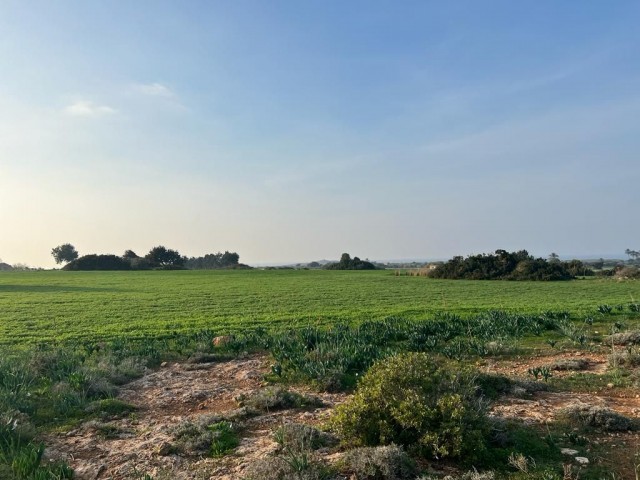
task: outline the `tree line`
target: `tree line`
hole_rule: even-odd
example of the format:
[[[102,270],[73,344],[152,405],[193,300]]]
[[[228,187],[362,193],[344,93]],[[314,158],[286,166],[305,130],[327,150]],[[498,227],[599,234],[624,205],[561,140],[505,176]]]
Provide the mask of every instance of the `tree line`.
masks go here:
[[[494,254],[487,254],[471,255],[465,258],[457,256],[438,266],[429,273],[429,277],[447,279],[494,280],[569,280],[581,276],[593,276],[594,272],[578,260],[572,260],[568,262],[562,262],[556,254],[552,254],[549,259],[535,258],[525,250],[514,252],[508,252],[504,250],[496,250]]]
[[[239,254],[229,251],[207,254],[201,257],[188,257],[181,255],[178,251],[161,246],[153,247],[145,256],[139,256],[132,250],[126,250],[122,256],[111,254],[91,254],[80,256],[74,246],[70,244],[64,244],[52,249],[52,255],[57,264],[65,263],[63,270],[168,270],[191,269],[217,269],[250,268],[249,266],[239,263]]]

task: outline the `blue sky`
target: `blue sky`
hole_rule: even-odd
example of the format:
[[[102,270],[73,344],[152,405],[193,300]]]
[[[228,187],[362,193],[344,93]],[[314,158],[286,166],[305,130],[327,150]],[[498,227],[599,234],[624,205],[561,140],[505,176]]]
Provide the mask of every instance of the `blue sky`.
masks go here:
[[[119,253],[130,248],[142,254],[160,243],[191,256],[225,249],[237,251],[245,263],[335,259],[343,252],[370,258],[444,258],[452,255],[525,248],[538,255],[623,254],[625,248],[640,248],[640,227],[633,214],[640,203],[640,30],[640,4],[635,1],[470,1],[466,2],[296,1],[171,2],[23,1],[0,1],[0,259],[51,267],[50,248],[69,241],[82,253]]]

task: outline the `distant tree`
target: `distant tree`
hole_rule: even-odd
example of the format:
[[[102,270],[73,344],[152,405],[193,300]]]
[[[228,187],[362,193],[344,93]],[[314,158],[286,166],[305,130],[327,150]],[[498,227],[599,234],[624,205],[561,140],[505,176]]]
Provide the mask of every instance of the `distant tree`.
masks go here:
[[[0,260],[0,271],[10,271],[14,269],[15,268],[6,263],[2,262],[1,258]]]
[[[183,268],[186,259],[180,255],[178,251],[165,248],[164,246],[158,246],[151,249],[145,257],[150,263],[152,267],[157,267],[166,269],[170,269],[177,268],[175,269]]]
[[[347,253],[343,253],[340,259],[339,264],[342,269],[348,269],[351,264],[351,258],[349,254]]]
[[[192,257],[185,261],[185,267],[189,269],[219,269],[242,268],[251,268],[246,265],[239,263],[240,254],[233,252],[226,251],[223,253],[220,252],[207,254],[201,257]]]
[[[141,258],[132,250],[126,250],[123,255],[122,258],[127,259],[134,259]]]
[[[553,252],[549,255],[549,261],[552,262],[559,262],[560,258],[558,254]]]
[[[356,257],[352,259],[348,253],[343,253],[339,262],[335,263],[331,263],[324,266],[325,269],[332,270],[373,270],[377,267],[370,262],[361,260],[360,258]]]
[[[625,252],[625,254],[629,256],[631,260],[637,261],[640,257],[640,251],[630,250],[632,249],[626,249]]]
[[[319,268],[321,266],[319,262],[315,261],[313,261],[308,264],[309,269],[310,268]]]
[[[108,254],[104,254],[100,255],[96,254],[89,254],[72,261],[63,267],[63,270],[74,271],[83,270],[87,271],[92,270],[131,270],[131,265],[128,260],[116,255]]]
[[[52,249],[52,255],[57,264],[70,262],[78,258],[78,253],[74,246],[68,243],[59,246]]]

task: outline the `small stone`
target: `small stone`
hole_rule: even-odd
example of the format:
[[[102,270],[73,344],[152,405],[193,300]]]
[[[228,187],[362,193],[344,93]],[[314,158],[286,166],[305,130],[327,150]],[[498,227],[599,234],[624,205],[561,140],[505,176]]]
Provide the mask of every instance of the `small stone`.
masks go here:
[[[608,383],[607,386],[608,389],[612,389],[614,386],[614,384],[612,383]]]
[[[577,450],[568,448],[562,448],[561,450],[561,454],[565,455],[574,456],[578,454],[579,453]]]
[[[590,463],[589,462],[588,458],[584,457],[575,457],[576,462],[577,462],[582,465],[586,465]]]
[[[161,363],[160,366],[161,367],[165,367],[167,366],[167,362],[165,361]]]

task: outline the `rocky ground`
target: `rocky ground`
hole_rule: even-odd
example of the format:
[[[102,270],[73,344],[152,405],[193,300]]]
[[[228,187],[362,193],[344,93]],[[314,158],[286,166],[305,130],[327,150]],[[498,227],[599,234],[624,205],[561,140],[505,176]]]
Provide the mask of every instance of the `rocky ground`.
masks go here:
[[[268,359],[261,355],[221,362],[194,364],[167,364],[124,387],[118,398],[139,407],[135,412],[107,422],[108,434],[93,421],[86,422],[71,431],[51,435],[45,439],[47,458],[66,461],[75,471],[78,479],[144,479],[146,474],[156,479],[212,479],[229,480],[242,478],[244,469],[252,462],[273,452],[278,448],[271,432],[285,422],[319,424],[327,417],[332,407],[346,398],[345,394],[312,393],[322,399],[324,407],[305,410],[295,409],[267,412],[247,420],[242,432],[240,445],[230,454],[218,459],[193,457],[173,453],[168,446],[172,443],[171,429],[185,420],[194,420],[203,415],[225,413],[238,408],[237,397],[255,392],[264,386],[263,375],[269,371]],[[635,419],[640,415],[640,397],[636,392],[611,388],[591,393],[577,393],[542,391],[523,398],[505,397],[493,406],[491,415],[544,425],[554,421],[562,408],[577,402],[603,406]],[[590,456],[589,461],[614,466],[626,476],[620,478],[634,478],[635,454],[640,451],[640,438],[636,432],[619,432],[598,435],[580,454]],[[606,355],[577,352],[508,361],[485,361],[481,366],[485,371],[523,377],[530,368],[550,364],[560,359],[583,358],[585,370],[600,374],[607,370]],[[554,375],[571,375],[571,371],[554,371]],[[309,393],[300,388],[294,388],[301,393]]]

